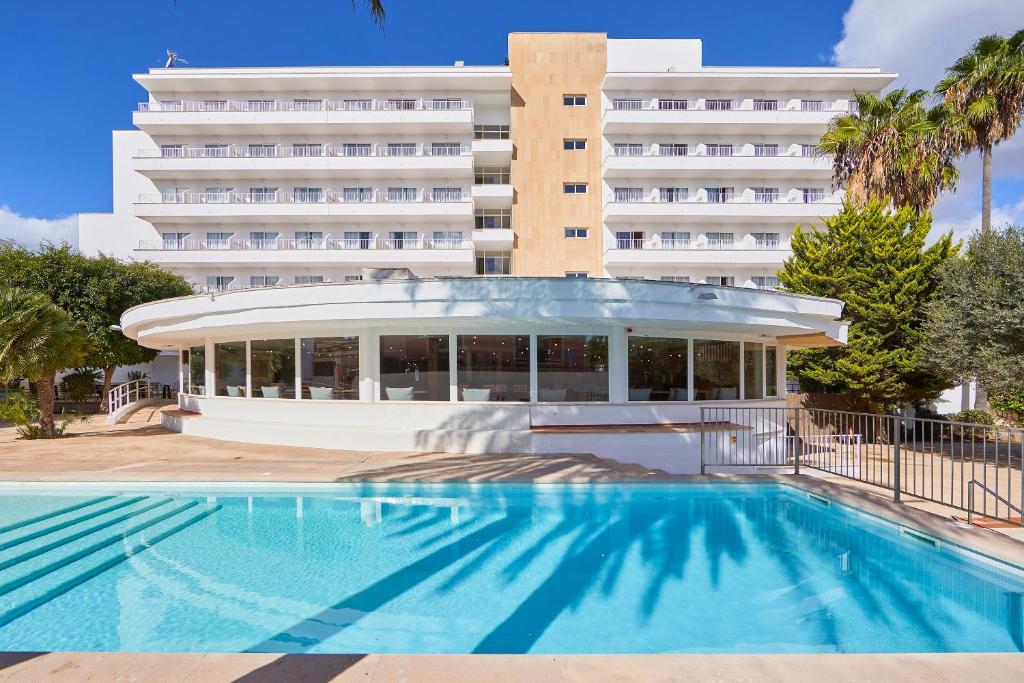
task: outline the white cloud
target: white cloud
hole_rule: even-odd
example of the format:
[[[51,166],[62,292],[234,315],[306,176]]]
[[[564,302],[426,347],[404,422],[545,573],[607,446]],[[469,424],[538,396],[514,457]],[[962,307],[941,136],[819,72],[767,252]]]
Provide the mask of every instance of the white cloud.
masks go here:
[[[843,37],[833,48],[833,63],[842,66],[877,66],[900,74],[894,85],[930,90],[943,75],[945,68],[967,51],[978,37],[994,33],[1008,35],[1024,26],[1024,2],[1012,0],[853,0],[843,19]],[[953,229],[958,236],[965,236],[980,225],[981,183],[981,162],[979,154],[971,154],[960,161],[961,180],[958,193],[941,198],[934,210],[936,226],[945,230]],[[1002,179],[1024,176],[1024,129],[1013,138],[996,147],[993,159],[994,185]],[[1024,206],[1020,200],[993,207],[993,226],[1007,222],[1024,223]]]
[[[35,248],[47,241],[56,244],[67,242],[73,246],[77,247],[78,241],[78,216],[74,215],[53,219],[44,219],[22,216],[14,212],[8,207],[0,204],[0,239],[7,239],[28,247]]]

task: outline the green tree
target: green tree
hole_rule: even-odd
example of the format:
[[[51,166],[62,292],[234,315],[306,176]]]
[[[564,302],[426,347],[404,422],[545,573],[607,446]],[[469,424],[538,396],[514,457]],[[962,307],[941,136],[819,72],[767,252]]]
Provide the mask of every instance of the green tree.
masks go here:
[[[819,144],[819,152],[833,156],[834,185],[845,187],[849,198],[858,205],[873,201],[900,206],[910,206],[919,211],[931,209],[940,192],[955,190],[958,174],[953,159],[959,148],[950,145],[951,138],[946,134],[946,126],[951,123],[951,116],[943,109],[929,110],[925,105],[926,91],[897,89],[880,97],[870,93],[854,93],[855,111],[832,119]]]
[[[147,262],[125,262],[108,256],[88,257],[65,246],[44,245],[37,253],[21,247],[0,251],[0,281],[9,286],[25,288],[43,293],[82,325],[89,337],[91,350],[84,363],[76,364],[102,368],[104,376],[103,402],[107,399],[113,374],[117,367],[147,362],[155,358],[157,351],[142,347],[110,326],[117,326],[124,311],[134,306],[154,300],[191,294],[193,290],[184,279]]]
[[[983,36],[973,46],[970,52],[946,69],[946,76],[935,86],[935,93],[941,95],[947,104],[956,110],[970,128],[971,134],[963,140],[962,151],[980,150],[982,157],[982,229],[987,231],[991,226],[991,192],[993,147],[1012,136],[1020,124],[1024,110],[1024,28],[1007,38],[997,35]]]
[[[54,384],[56,374],[64,369],[80,365],[90,350],[87,336],[83,327],[50,301],[45,295],[21,289],[3,288],[0,292],[0,380],[7,381],[17,377],[26,377],[35,384],[40,410],[39,421],[44,436],[55,437],[54,406]]]
[[[797,229],[792,241],[793,256],[785,262],[779,274],[780,283],[791,292],[839,299],[845,302],[844,317],[850,322],[847,346],[794,351],[788,356],[789,370],[805,390],[842,392],[852,396],[871,411],[888,412],[912,401],[934,399],[951,382],[931,368],[923,348],[924,305],[929,301],[937,279],[937,269],[957,250],[947,233],[929,248],[924,245],[931,227],[931,216],[908,207],[890,211],[881,202],[870,202],[862,208],[847,200],[839,214],[825,219],[823,228]]]
[[[977,380],[980,387],[988,393],[993,406],[1016,412],[1024,399],[1024,228],[1008,226],[1004,229],[976,232],[970,238],[963,254],[942,265],[934,298],[926,306],[926,347],[929,358],[939,371],[961,381]]]

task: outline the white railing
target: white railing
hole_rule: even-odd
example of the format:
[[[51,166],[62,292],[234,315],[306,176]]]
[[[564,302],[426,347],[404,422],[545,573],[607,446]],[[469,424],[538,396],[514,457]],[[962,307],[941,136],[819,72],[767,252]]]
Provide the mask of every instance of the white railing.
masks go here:
[[[200,192],[166,193],[147,193],[138,195],[137,203],[142,204],[307,204],[342,203],[459,203],[472,201],[470,195],[460,188],[437,191],[415,189],[415,191],[392,192],[381,190],[368,193],[337,191],[331,191],[321,188],[314,191],[309,190],[296,192],[282,191],[249,193],[233,192],[206,193]]]
[[[789,249],[788,244],[779,240],[769,241],[758,241],[697,238],[693,239],[668,239],[655,236],[642,238],[615,238],[611,245],[611,249],[618,250],[728,250],[736,251],[751,250],[778,250]]]
[[[467,156],[471,154],[470,148],[459,144],[437,145],[430,143],[417,143],[399,148],[390,147],[386,144],[372,143],[364,145],[345,144],[306,143],[302,144],[282,144],[269,146],[229,145],[215,147],[197,146],[166,147],[158,149],[138,149],[135,158],[191,159],[226,158],[311,158],[334,157],[436,157]]]
[[[472,99],[440,97],[436,98],[393,98],[322,100],[279,100],[273,99],[219,100],[173,100],[138,103],[137,112],[273,112],[277,111],[294,112],[335,111],[455,111],[470,110],[474,107]]]
[[[460,238],[430,238],[418,235],[415,239],[395,238],[383,238],[375,236],[364,238],[334,238],[326,235],[321,238],[232,239],[228,240],[211,240],[193,239],[171,240],[143,240],[139,242],[138,251],[312,251],[337,250],[404,249],[474,249],[472,241]]]
[[[145,398],[153,398],[157,396],[157,386],[145,378],[120,384],[110,390],[108,396],[108,413],[112,417],[130,404]]]
[[[751,111],[768,113],[787,112],[808,112],[812,113],[833,112],[848,112],[848,107],[840,101],[813,102],[787,99],[775,101],[774,107],[770,102],[756,102],[752,100],[715,98],[688,100],[684,107],[682,100],[670,98],[612,98],[610,109],[614,111]]]
[[[628,203],[723,204],[788,204],[811,203],[838,203],[840,195],[826,192],[804,193],[797,191],[786,193],[756,192],[716,192],[712,193],[700,191],[692,195],[669,199],[663,198],[658,191],[632,190],[628,192],[614,191],[608,202],[616,204]]]

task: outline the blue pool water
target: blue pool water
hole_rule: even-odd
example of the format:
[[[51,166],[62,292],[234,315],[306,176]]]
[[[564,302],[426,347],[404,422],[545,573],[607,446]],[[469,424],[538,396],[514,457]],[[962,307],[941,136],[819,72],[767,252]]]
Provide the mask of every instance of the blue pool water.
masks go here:
[[[348,484],[315,490],[249,494],[159,491],[42,493],[16,489],[0,490],[0,651],[34,650],[478,653],[871,652],[1021,651],[1024,626],[1024,572],[942,543],[935,547],[838,503],[827,508],[798,489],[780,485],[657,485]]]

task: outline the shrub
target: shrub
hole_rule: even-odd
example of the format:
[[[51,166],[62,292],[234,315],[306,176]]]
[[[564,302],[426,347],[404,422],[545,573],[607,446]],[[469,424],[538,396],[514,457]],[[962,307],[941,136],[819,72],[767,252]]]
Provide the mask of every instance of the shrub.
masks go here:
[[[55,424],[52,436],[48,434],[38,422],[41,414],[39,403],[35,397],[20,391],[13,391],[0,402],[0,419],[12,422],[16,425],[16,430],[23,439],[58,438],[66,435],[67,428],[73,423],[84,421],[88,419],[85,415],[73,412],[61,413],[61,419]]]
[[[967,409],[948,416],[951,421],[971,424],[986,425],[995,425],[994,421],[991,415],[985,411],[972,409]]]
[[[79,368],[64,377],[61,382],[61,393],[75,402],[82,402],[87,400],[94,395],[96,384],[100,379],[100,372],[96,370],[85,368]]]

